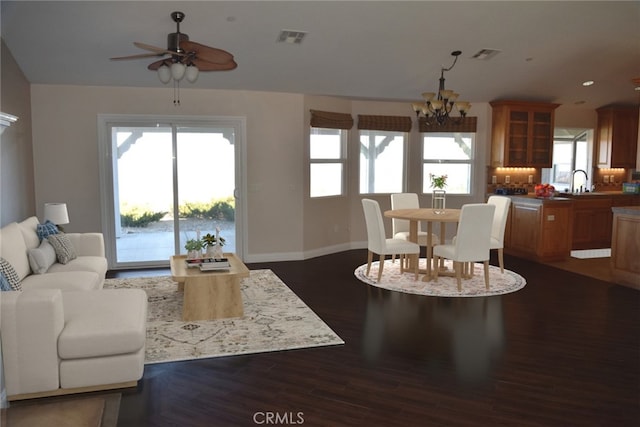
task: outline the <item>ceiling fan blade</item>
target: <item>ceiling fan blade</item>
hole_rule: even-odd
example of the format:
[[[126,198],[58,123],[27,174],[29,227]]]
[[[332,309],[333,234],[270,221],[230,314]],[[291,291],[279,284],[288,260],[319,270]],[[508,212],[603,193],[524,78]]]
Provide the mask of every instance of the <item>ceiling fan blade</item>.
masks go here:
[[[208,71],[221,71],[232,70],[237,67],[237,63],[232,59],[224,64],[220,64],[214,63],[197,58],[192,60],[192,62],[201,72]]]
[[[180,42],[180,47],[188,53],[194,52],[196,58],[215,64],[226,64],[233,60],[233,55],[224,50],[203,45],[199,43],[187,40],[185,40]]]
[[[139,42],[134,42],[133,44],[137,47],[142,49],[147,50],[152,52],[161,53],[165,52],[168,49],[164,48],[158,47],[143,43]]]
[[[156,71],[159,68],[168,61],[166,60],[168,59],[163,59],[149,64],[147,68],[150,70]]]
[[[153,52],[154,52],[158,55],[165,54],[183,56],[187,55],[186,54],[179,52],[172,51],[165,48],[162,48],[142,43],[138,42],[134,42],[133,44],[137,47],[146,50]]]
[[[142,54],[139,54],[127,56],[117,57],[113,57],[109,59],[111,60],[126,60],[142,58],[156,57],[164,55],[163,53],[146,53]]]

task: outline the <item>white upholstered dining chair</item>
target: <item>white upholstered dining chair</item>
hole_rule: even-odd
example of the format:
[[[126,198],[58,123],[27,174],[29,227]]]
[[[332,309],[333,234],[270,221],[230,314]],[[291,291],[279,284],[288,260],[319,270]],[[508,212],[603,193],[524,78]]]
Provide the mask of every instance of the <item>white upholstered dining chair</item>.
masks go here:
[[[498,251],[498,259],[501,272],[504,273],[504,264],[503,257],[504,239],[506,224],[509,212],[511,201],[510,197],[500,196],[494,196],[489,196],[487,203],[495,206],[495,210],[491,232],[490,249]]]
[[[379,282],[382,276],[385,256],[394,254],[405,255],[419,255],[420,251],[419,245],[402,239],[386,238],[386,235],[381,211],[378,202],[370,199],[362,199],[362,203],[366,224],[368,243],[368,257],[366,275],[369,275],[370,270],[374,253],[379,255],[379,267],[377,281]],[[415,279],[417,280],[418,276],[418,263],[416,262],[414,266]],[[401,260],[401,271],[404,271],[403,264]]]
[[[396,193],[391,195],[391,209],[416,209],[420,208],[418,196],[416,193]],[[410,227],[410,221],[394,218],[392,220],[392,234],[393,238],[401,239],[409,241]],[[432,255],[429,251],[428,244],[428,232],[421,230],[421,224],[418,230],[417,240],[418,246],[427,247],[427,260],[432,259]],[[431,237],[432,247],[439,243],[439,236],[432,232]]]
[[[452,244],[439,245],[434,248],[434,262],[436,266],[439,258],[452,259],[456,276],[458,291],[462,291],[461,282],[463,266],[465,263],[484,262],[484,276],[486,289],[489,290],[489,274],[490,240],[495,206],[491,204],[480,203],[462,205],[456,238]],[[438,269],[435,268],[435,280],[438,280]]]

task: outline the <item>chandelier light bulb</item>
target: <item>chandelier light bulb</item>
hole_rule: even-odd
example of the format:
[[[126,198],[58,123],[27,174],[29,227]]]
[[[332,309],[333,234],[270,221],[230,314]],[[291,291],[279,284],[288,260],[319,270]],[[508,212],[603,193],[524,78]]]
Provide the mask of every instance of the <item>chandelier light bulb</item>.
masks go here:
[[[185,77],[187,81],[191,83],[195,83],[199,75],[199,69],[194,65],[190,65],[186,67]]]
[[[164,84],[168,84],[171,79],[171,71],[169,67],[165,65],[163,65],[159,67],[157,71],[159,80]]]
[[[186,70],[187,67],[183,64],[178,62],[171,64],[171,76],[172,76],[174,80],[179,81],[184,77]]]

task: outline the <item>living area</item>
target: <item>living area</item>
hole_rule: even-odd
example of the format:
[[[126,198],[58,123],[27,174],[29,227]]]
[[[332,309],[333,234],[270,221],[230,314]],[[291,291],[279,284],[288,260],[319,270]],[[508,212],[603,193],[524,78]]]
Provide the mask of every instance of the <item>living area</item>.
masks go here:
[[[383,64],[361,60],[378,56],[352,53],[352,60],[341,63],[336,84],[342,79],[355,89],[367,82],[367,71],[348,79],[347,70],[361,62],[395,77],[386,85],[373,77],[372,88],[419,80],[418,89],[393,99],[369,98],[366,88],[359,94],[313,91],[313,84],[326,76],[311,77],[304,61],[282,61],[277,68],[289,82],[310,86],[296,91],[242,86],[231,72],[202,74],[198,83],[180,86],[181,107],[173,105],[174,88],[163,86],[147,67],[156,57],[128,65],[107,58],[136,52],[130,42],[138,39],[162,45],[168,29],[157,21],[170,16],[166,4],[154,4],[150,13],[133,12],[139,22],[150,20],[158,34],[121,34],[126,41],[101,54],[105,74],[122,75],[131,80],[115,86],[68,81],[29,80],[21,52],[13,52],[4,32],[16,27],[52,28],[25,22],[5,26],[17,2],[3,2],[1,109],[18,119],[3,130],[0,151],[0,245],[18,271],[24,290],[30,281],[47,282],[47,301],[33,301],[37,318],[56,317],[44,330],[30,324],[29,337],[61,333],[63,340],[47,341],[80,369],[74,373],[65,371],[57,355],[43,365],[44,355],[33,348],[9,358],[3,347],[4,384],[14,388],[18,365],[19,381],[55,375],[65,385],[83,392],[67,396],[41,397],[28,389],[9,393],[30,398],[8,402],[16,409],[97,397],[102,426],[181,425],[254,425],[277,419],[282,423],[318,425],[633,425],[640,417],[638,386],[640,382],[640,302],[634,289],[520,257],[505,255],[505,267],[526,278],[526,287],[507,295],[465,298],[428,297],[379,289],[357,280],[353,271],[367,261],[366,232],[361,203],[358,130],[353,126],[343,165],[346,175],[344,197],[309,197],[309,127],[312,109],[351,115],[403,116],[414,121],[406,140],[406,191],[419,192],[422,205],[430,205],[431,196],[422,192],[422,138],[409,103],[403,99],[437,83],[441,66],[457,46],[426,49],[434,68],[399,66],[397,55],[386,56]],[[233,250],[254,277],[240,282],[244,316],[215,320],[208,327],[182,319],[184,300],[165,256],[164,265],[139,265],[131,269],[116,269],[110,250],[116,239],[105,230],[110,204],[102,190],[105,151],[100,147],[100,115],[170,119],[230,118],[240,121],[238,207],[234,230]],[[183,27],[194,39],[225,48],[225,40],[204,32],[203,28],[254,28],[243,19],[256,19],[267,3],[295,23],[340,19],[312,1],[316,15],[311,20],[298,2],[241,2],[235,22],[233,2],[193,2]],[[45,203],[65,202],[70,220],[64,227],[78,260],[44,275],[34,275],[27,253],[41,245],[36,229],[45,225]],[[447,208],[485,201],[490,157],[491,97],[474,100],[471,115],[477,118],[476,151],[470,178],[473,188],[469,195],[447,194]],[[554,115],[557,127],[595,129],[597,105],[575,104],[569,95]],[[544,26],[530,16],[558,15],[553,24],[575,35],[584,31],[567,29],[565,2],[553,2],[522,16],[510,5],[506,17]],[[48,2],[49,16],[74,15],[80,27],[105,24],[89,11],[91,2],[75,2],[83,13],[62,2]],[[447,83],[458,89],[466,80],[479,87],[482,64],[467,57],[476,46],[467,46],[455,70],[475,69],[468,79],[447,73]],[[425,38],[391,30],[371,15],[369,26],[419,41],[394,50],[411,57],[424,48]],[[402,15],[398,22],[412,22],[409,6],[377,1],[388,16]],[[305,51],[284,51],[279,44],[280,53],[250,55],[234,48],[239,69],[250,67],[247,56],[298,56]],[[603,21],[606,6],[579,3],[591,23]],[[206,3],[219,3],[230,12],[197,13]],[[55,276],[67,287],[71,279],[84,291],[56,291]],[[389,194],[370,194],[385,210],[390,208]],[[477,21],[494,25],[495,14],[481,11]],[[633,13],[617,13],[617,26],[624,27]],[[313,27],[306,42],[330,32]],[[16,302],[2,296],[2,317],[14,315],[3,308]],[[610,31],[628,40],[638,29]],[[276,39],[253,29],[251,45],[258,39]],[[102,233],[102,246],[82,242],[81,235],[97,240]],[[69,342],[99,332],[100,340]],[[424,25],[429,14],[420,8],[420,28],[438,24]],[[100,392],[92,387],[111,384],[120,388]],[[143,9],[142,2],[131,2],[121,7]],[[77,317],[76,324],[66,321],[70,309]],[[312,68],[329,71],[328,60]],[[113,296],[96,302],[88,294]],[[458,6],[446,14],[457,20]],[[100,325],[82,320],[94,315]],[[333,2],[349,9],[354,2]],[[149,83],[133,84],[136,79],[148,79]],[[486,28],[471,34],[494,33]],[[519,46],[529,46],[531,35]],[[492,254],[491,266],[500,264]]]

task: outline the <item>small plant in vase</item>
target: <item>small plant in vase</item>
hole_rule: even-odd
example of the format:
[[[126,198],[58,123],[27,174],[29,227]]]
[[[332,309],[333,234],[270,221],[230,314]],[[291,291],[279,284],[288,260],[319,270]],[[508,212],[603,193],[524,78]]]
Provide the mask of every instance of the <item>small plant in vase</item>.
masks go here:
[[[189,239],[185,244],[185,248],[187,251],[187,258],[192,259],[199,258],[202,248],[203,250],[204,244],[201,239]]]
[[[438,176],[431,173],[429,174],[431,181],[431,187],[435,189],[437,189],[444,190],[444,189],[447,185],[447,180],[448,176],[446,175],[442,175]]]
[[[431,187],[433,188],[432,199],[432,207],[435,213],[439,214],[445,212],[446,204],[446,192],[444,189],[447,184],[447,175],[435,175],[431,173],[429,174],[431,181]]]
[[[220,230],[219,227],[216,227],[216,234],[214,235],[208,233],[202,238],[204,245],[206,248],[206,253],[207,257],[212,257],[217,259],[222,258],[223,253],[222,248],[225,243],[225,239],[219,235]]]

